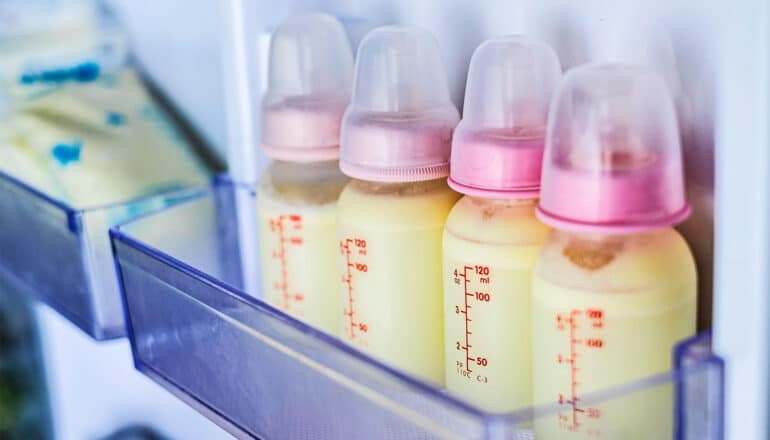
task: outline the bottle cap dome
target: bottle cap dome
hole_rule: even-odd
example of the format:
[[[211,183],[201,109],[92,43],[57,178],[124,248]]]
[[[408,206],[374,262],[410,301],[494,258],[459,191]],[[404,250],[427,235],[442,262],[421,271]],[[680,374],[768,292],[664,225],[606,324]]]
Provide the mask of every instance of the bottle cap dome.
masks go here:
[[[548,128],[542,187],[538,216],[546,223],[559,229],[620,233],[648,230],[673,225],[689,217],[690,209],[685,197],[681,149],[676,115],[670,94],[663,79],[654,72],[639,66],[606,64],[581,67],[567,73],[554,101]]]
[[[561,77],[561,68],[556,54],[549,46],[536,40],[515,36],[491,39],[479,46],[472,56],[468,76],[463,117],[455,131],[453,139],[449,185],[457,191],[475,196],[521,198],[538,197],[548,113],[552,95]]]
[[[291,18],[278,27],[272,37],[270,47],[267,91],[262,104],[262,126],[263,152],[274,159],[305,161],[328,160],[337,158],[339,154],[339,133],[342,116],[349,101],[353,67],[353,56],[347,36],[340,22],[328,14],[314,13]]]
[[[396,182],[428,180],[448,176],[452,132],[458,120],[458,113],[451,101],[446,77],[437,42],[427,31],[414,27],[388,26],[376,29],[368,34],[361,43],[356,63],[353,96],[343,122],[340,163],[341,171],[352,177],[377,181]]]

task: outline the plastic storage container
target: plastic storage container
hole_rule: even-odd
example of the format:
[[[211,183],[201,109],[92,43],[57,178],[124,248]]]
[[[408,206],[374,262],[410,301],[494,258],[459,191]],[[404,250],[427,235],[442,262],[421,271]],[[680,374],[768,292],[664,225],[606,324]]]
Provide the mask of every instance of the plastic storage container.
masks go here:
[[[236,200],[254,198],[254,188],[237,187],[219,180],[210,194],[111,230],[127,312],[129,330],[136,367],[234,435],[259,438],[398,438],[519,439],[530,438],[533,418],[551,416],[558,412],[557,404],[506,414],[489,414],[452,397],[440,390],[379,362],[336,339],[298,321],[244,291],[244,273],[238,237]],[[651,426],[663,418],[674,418],[676,439],[721,439],[723,363],[711,354],[708,337],[687,341],[677,351],[677,369],[585,397],[583,404],[601,413],[603,405],[616,405],[621,399],[629,410],[649,418]],[[674,413],[661,407],[639,406],[649,401],[643,397],[664,389],[677,395]]]
[[[7,43],[2,52],[3,62],[0,68],[0,102],[0,138],[0,270],[0,276],[23,292],[41,299],[97,340],[125,336],[124,319],[109,242],[108,228],[116,224],[161,209],[201,191],[211,177],[207,165],[195,157],[193,142],[173,122],[167,105],[151,93],[127,58],[128,49],[123,33],[106,24],[103,30],[86,15],[78,38],[59,48],[57,35],[43,34]]]
[[[580,406],[582,395],[671,369],[671,347],[696,332],[697,286],[695,261],[685,240],[671,227],[688,217],[690,210],[685,197],[680,138],[672,99],[663,78],[649,68],[627,64],[594,64],[570,69],[558,89],[551,107],[544,160],[541,198],[536,215],[554,230],[543,243],[532,278],[532,360],[533,400],[535,404],[560,400],[565,408]],[[624,405],[617,405],[596,416],[604,436],[629,439],[665,438],[672,425],[663,420],[645,432],[649,424],[645,417],[627,411]],[[553,418],[534,425],[538,436],[580,439],[593,428],[572,419]],[[673,407],[673,396],[664,392],[647,396],[646,406]],[[604,418],[614,418],[623,422],[604,424]]]
[[[353,57],[348,38],[340,22],[330,15],[316,13],[293,17],[281,24],[271,37],[268,85],[262,105],[262,151],[272,160],[263,175],[258,190],[258,217],[262,239],[260,268],[263,275],[263,291],[268,302],[301,319],[331,333],[337,333],[340,326],[338,280],[336,265],[338,250],[336,239],[336,202],[348,179],[340,172],[338,163],[340,123],[349,100],[352,79]],[[316,262],[311,269],[307,265],[307,260]]]
[[[442,306],[441,239],[447,215],[459,196],[446,185],[452,132],[460,117],[451,100],[439,45],[433,36],[422,28],[406,26],[384,26],[371,31],[362,41],[357,54],[351,102],[342,121],[340,149],[340,170],[353,179],[345,188],[338,199],[337,234],[340,249],[339,268],[343,326],[340,336],[346,341],[378,358],[435,383],[444,384]]]
[[[0,250],[0,275],[20,291],[44,301],[97,340],[125,336],[124,316],[116,279],[107,230],[111,226],[123,221],[152,212],[199,193],[202,189],[190,189],[155,195],[128,202],[87,209],[75,209],[44,194],[7,175],[0,172]]]
[[[537,40],[520,36],[508,36],[487,40],[476,49],[470,61],[463,116],[454,133],[449,186],[464,195],[448,214],[443,237],[442,254],[444,290],[444,341],[446,386],[450,392],[469,400],[490,411],[505,412],[532,405],[530,306],[532,272],[542,244],[551,230],[535,218],[550,98],[561,77],[561,68],[554,49]]]

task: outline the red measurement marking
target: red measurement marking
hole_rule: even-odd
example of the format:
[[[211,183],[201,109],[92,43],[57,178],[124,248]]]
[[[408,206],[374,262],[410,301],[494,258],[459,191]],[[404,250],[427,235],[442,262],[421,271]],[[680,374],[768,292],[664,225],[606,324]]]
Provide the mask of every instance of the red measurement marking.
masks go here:
[[[465,315],[464,319],[465,329],[465,344],[464,348],[466,360],[466,371],[471,374],[470,364],[471,360],[470,349],[472,347],[470,343],[470,334],[471,336],[470,325],[471,321],[470,314],[470,309],[471,307],[468,303],[468,297],[474,295],[468,291],[468,284],[470,283],[467,272],[472,267],[466,266],[464,268],[462,277],[464,281],[463,285],[464,289],[464,309]]]
[[[348,299],[347,304],[343,311],[348,321],[348,336],[353,341],[363,333],[367,333],[369,329],[368,324],[357,321],[355,304],[354,285],[354,272],[366,273],[369,269],[368,265],[362,262],[354,260],[354,250],[358,257],[365,256],[367,252],[365,239],[349,238],[344,240],[340,241],[340,249],[345,261],[345,270],[342,276],[342,282],[347,288]]]
[[[604,312],[598,309],[588,309],[584,310],[571,310],[568,315],[560,313],[556,315],[556,326],[559,331],[566,332],[569,338],[569,355],[557,354],[557,364],[570,366],[570,383],[569,398],[565,399],[564,394],[560,393],[557,400],[560,405],[568,405],[571,413],[567,415],[560,413],[558,417],[561,429],[573,432],[579,430],[583,424],[580,416],[585,416],[589,419],[600,419],[600,412],[598,408],[584,408],[579,405],[580,400],[578,389],[579,358],[582,353],[578,353],[578,347],[582,346],[587,350],[601,350],[604,346],[604,340],[594,335],[580,338],[578,333],[582,330],[601,330],[603,326]],[[598,430],[589,428],[585,431],[591,436],[598,435]],[[582,318],[586,326],[584,327],[578,325]]]
[[[473,346],[471,342],[473,333],[471,327],[473,321],[471,310],[473,306],[470,302],[474,300],[478,303],[485,303],[491,301],[491,296],[489,292],[475,291],[470,287],[474,274],[480,285],[489,284],[490,279],[489,275],[490,271],[487,266],[464,266],[462,270],[454,269],[454,283],[463,286],[463,300],[462,307],[459,305],[455,305],[455,311],[457,315],[464,315],[464,344],[460,341],[456,341],[456,350],[464,352],[464,363],[461,361],[457,361],[458,374],[472,380],[471,372],[472,374],[471,363],[479,367],[486,367],[489,362],[487,357],[478,355],[474,356],[471,350]],[[476,380],[481,383],[487,383],[488,379],[484,374],[475,375]]]
[[[292,302],[300,302],[304,300],[304,295],[298,292],[292,292],[289,285],[288,266],[288,246],[301,246],[303,243],[303,237],[295,235],[289,235],[289,230],[299,234],[302,229],[302,216],[293,214],[291,215],[283,215],[270,219],[270,229],[272,233],[277,234],[278,248],[273,250],[272,257],[278,260],[280,269],[279,281],[274,284],[274,288],[281,294],[281,302],[278,306],[284,310],[289,310]]]

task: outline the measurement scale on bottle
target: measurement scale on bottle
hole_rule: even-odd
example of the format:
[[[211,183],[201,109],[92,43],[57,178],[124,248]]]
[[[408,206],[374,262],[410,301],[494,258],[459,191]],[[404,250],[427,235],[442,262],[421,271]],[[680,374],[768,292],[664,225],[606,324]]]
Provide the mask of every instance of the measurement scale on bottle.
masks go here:
[[[287,312],[291,308],[292,303],[301,303],[304,299],[303,293],[293,291],[289,285],[289,266],[288,262],[289,254],[289,248],[302,246],[304,241],[301,235],[302,229],[302,215],[292,214],[290,215],[280,215],[270,219],[270,232],[276,235],[277,245],[277,249],[273,249],[272,254],[272,258],[278,261],[279,265],[280,275],[272,287],[280,294],[281,300],[278,307]]]
[[[368,272],[368,266],[363,260],[367,253],[367,245],[366,240],[359,238],[348,238],[340,241],[340,250],[345,259],[345,266],[342,277],[342,283],[346,286],[347,294],[347,298],[346,305],[343,311],[347,321],[345,335],[352,341],[356,341],[361,345],[366,346],[366,342],[362,339],[369,329],[366,323],[358,320],[356,313],[355,299],[354,276],[355,273],[364,273]]]
[[[604,349],[604,339],[600,337],[601,331],[604,327],[604,313],[602,309],[574,309],[567,313],[558,313],[555,319],[557,329],[569,337],[569,354],[557,354],[556,363],[569,369],[570,381],[569,392],[558,394],[558,404],[568,407],[568,411],[560,411],[558,415],[560,428],[566,431],[575,432],[583,432],[589,437],[600,437],[600,431],[597,426],[601,415],[599,408],[591,407],[582,407],[580,403],[579,382],[580,362],[581,356],[590,356],[591,352]]]
[[[456,351],[464,353],[464,359],[456,360],[456,373],[468,379],[486,384],[490,381],[487,376],[478,372],[474,376],[474,371],[471,367],[471,363],[480,368],[489,366],[489,359],[481,353],[473,353],[471,349],[473,348],[472,339],[472,313],[473,305],[489,304],[492,300],[492,294],[487,291],[490,284],[490,269],[486,266],[466,266],[461,269],[455,269],[453,273],[454,277],[454,284],[462,286],[463,304],[455,304],[455,315],[460,319],[464,320],[464,339],[456,341]],[[471,286],[475,276],[476,288]]]

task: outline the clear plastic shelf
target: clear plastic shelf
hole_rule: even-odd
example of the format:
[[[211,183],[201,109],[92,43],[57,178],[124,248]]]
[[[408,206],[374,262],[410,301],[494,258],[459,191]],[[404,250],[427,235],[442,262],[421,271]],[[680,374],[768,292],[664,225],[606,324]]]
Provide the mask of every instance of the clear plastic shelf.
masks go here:
[[[166,207],[204,192],[201,188],[175,191],[158,194],[127,202],[90,209],[76,209],[54,199],[5,174],[0,172],[0,271],[0,275],[20,291],[44,301],[95,339],[107,339],[125,336],[124,314],[111,252],[108,231],[111,226]]]
[[[336,338],[315,330],[246,293],[255,263],[245,263],[246,247],[254,246],[241,220],[251,216],[240,211],[255,209],[253,190],[218,180],[211,193],[111,230],[111,234],[125,300],[130,339],[137,368],[231,433],[244,438],[348,439],[353,438],[420,439],[535,439],[532,429],[542,418],[555,417],[564,410],[556,404],[505,414],[485,413],[432,386],[399,372],[342,343]],[[617,438],[617,432],[629,433],[622,438],[660,438],[644,434],[648,427],[670,426],[671,438],[693,440],[721,440],[723,371],[722,361],[711,354],[708,334],[684,342],[674,351],[677,357],[675,369],[581,399],[608,419],[601,420],[615,432],[598,438]],[[536,438],[550,440],[549,435]]]

